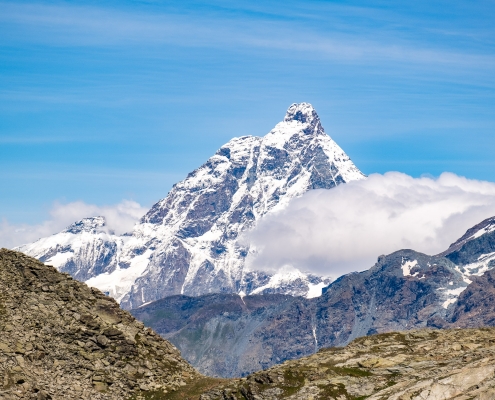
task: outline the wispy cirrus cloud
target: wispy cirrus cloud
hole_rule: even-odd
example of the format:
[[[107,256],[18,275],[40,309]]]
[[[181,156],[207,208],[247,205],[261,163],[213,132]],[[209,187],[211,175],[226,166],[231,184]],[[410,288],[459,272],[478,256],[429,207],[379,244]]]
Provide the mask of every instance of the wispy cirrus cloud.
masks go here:
[[[348,24],[337,23],[325,30],[316,28],[309,23],[316,15],[310,14],[296,21],[292,18],[268,18],[258,15],[246,17],[221,17],[212,13],[202,16],[197,13],[150,12],[118,10],[104,7],[67,5],[1,3],[2,41],[22,41],[63,46],[90,46],[129,45],[150,46],[163,45],[228,49],[235,51],[242,49],[305,53],[309,56],[343,62],[382,62],[386,61],[443,66],[454,65],[460,67],[491,68],[495,66],[494,55],[441,46],[425,45],[396,34],[388,35],[372,27],[362,28],[354,25],[351,18]],[[356,8],[348,7],[355,13]],[[361,14],[366,10],[358,9]]]

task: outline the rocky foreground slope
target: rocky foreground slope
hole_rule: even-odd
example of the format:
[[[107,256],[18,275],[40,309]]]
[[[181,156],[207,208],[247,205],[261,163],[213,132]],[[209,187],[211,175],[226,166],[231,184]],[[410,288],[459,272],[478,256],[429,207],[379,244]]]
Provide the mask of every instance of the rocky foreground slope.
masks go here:
[[[198,374],[181,358],[177,349],[137,321],[127,312],[120,309],[114,300],[56,270],[20,253],[0,249],[0,378],[0,399],[140,399],[197,400],[360,399],[386,400],[495,399],[495,329],[426,330],[374,335],[357,339],[346,347],[322,349],[312,356],[286,362],[241,379],[211,379]],[[177,323],[171,318],[170,324]]]
[[[172,345],[134,319],[128,312],[121,310],[115,300],[77,281],[34,259],[17,252],[0,249],[0,399],[123,399],[157,395],[175,390],[193,379],[202,379],[191,366],[181,358],[179,351]]]
[[[323,349],[309,357],[291,361],[251,375],[246,378],[232,381],[196,397],[202,400],[270,400],[274,399],[301,400],[335,399],[342,400],[358,399],[377,400],[444,400],[448,399],[467,400],[495,400],[495,329],[429,330],[382,334],[357,339],[344,348]],[[170,399],[187,398],[189,387],[184,387],[182,393],[173,395]]]

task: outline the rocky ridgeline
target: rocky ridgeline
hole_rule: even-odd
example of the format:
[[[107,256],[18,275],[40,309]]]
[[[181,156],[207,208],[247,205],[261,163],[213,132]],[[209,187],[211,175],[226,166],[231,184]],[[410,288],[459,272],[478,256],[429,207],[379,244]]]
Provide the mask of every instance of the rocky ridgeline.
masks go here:
[[[357,339],[346,347],[324,349],[309,357],[288,362],[251,375],[244,379],[232,381],[227,385],[208,391],[198,398],[202,400],[258,400],[287,399],[298,400],[319,399],[416,400],[467,399],[490,400],[495,399],[495,329],[476,329],[436,331],[429,330],[382,334]]]
[[[200,378],[193,368],[182,359],[178,350],[172,345],[134,319],[128,312],[121,310],[116,302],[99,291],[74,280],[67,274],[58,273],[55,269],[21,253],[0,249],[0,380],[0,399],[93,399],[162,398],[157,396],[176,390],[190,380]]]

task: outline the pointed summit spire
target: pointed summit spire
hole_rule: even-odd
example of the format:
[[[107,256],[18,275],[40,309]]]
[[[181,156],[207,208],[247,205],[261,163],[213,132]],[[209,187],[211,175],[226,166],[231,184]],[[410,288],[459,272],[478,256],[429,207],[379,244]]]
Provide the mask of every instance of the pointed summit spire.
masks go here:
[[[315,135],[324,134],[324,130],[321,124],[320,119],[315,109],[310,103],[303,102],[301,103],[295,103],[291,105],[288,109],[284,119],[283,123],[291,125],[295,122],[304,125],[301,130],[305,135]]]
[[[288,109],[286,115],[284,119],[285,122],[294,121],[298,121],[302,123],[306,123],[313,124],[313,122],[319,122],[319,117],[316,111],[310,103],[303,102],[301,103],[293,103]]]

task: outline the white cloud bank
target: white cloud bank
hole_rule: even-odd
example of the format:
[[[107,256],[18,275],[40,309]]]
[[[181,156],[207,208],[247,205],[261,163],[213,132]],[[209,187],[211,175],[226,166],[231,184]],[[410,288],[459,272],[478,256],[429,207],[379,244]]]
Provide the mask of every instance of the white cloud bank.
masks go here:
[[[50,211],[50,218],[42,223],[37,225],[19,224],[20,225],[11,224],[4,219],[0,224],[0,247],[12,248],[19,245],[32,242],[42,237],[45,237],[61,231],[71,224],[86,217],[99,216],[105,216],[107,223],[107,228],[118,234],[126,232],[132,229],[133,225],[146,213],[148,209],[143,207],[135,201],[125,200],[115,205],[99,206],[79,201],[63,204],[56,202]]]
[[[428,177],[414,178],[399,172],[390,172],[383,175],[373,174],[365,180],[342,185],[330,190],[314,190],[291,202],[286,209],[263,219],[254,230],[245,235],[243,239],[256,247],[257,255],[248,257],[248,267],[252,269],[277,270],[291,266],[299,269],[333,277],[352,271],[368,269],[375,263],[378,256],[406,248],[410,248],[428,254],[437,254],[445,250],[469,228],[487,218],[495,215],[495,183],[467,179],[451,173],[444,173],[437,179]]]

